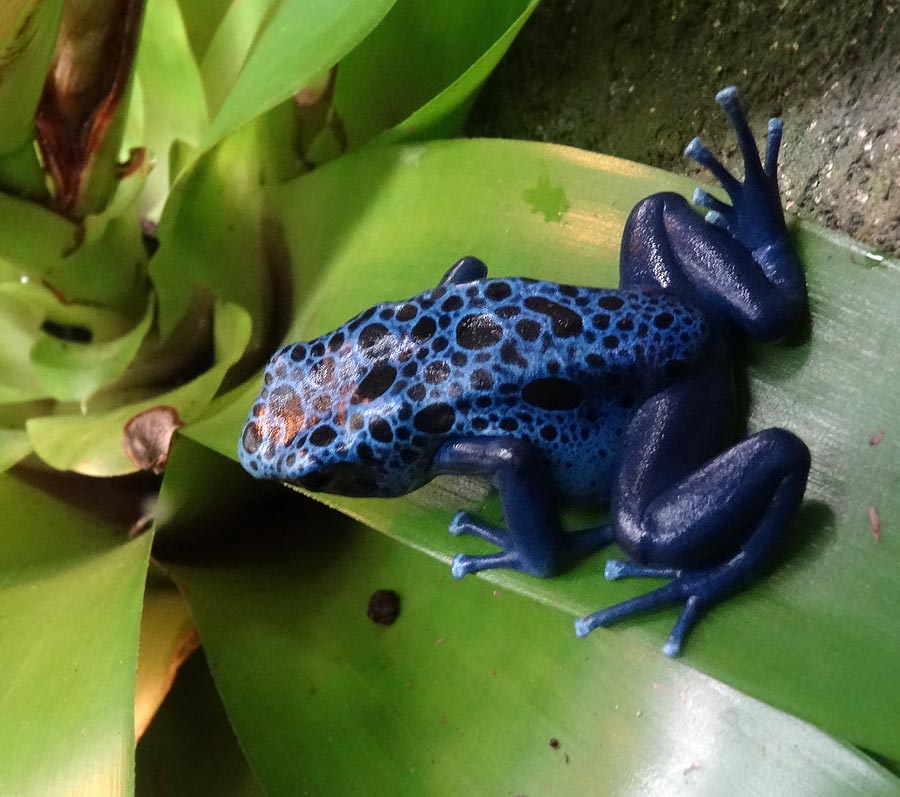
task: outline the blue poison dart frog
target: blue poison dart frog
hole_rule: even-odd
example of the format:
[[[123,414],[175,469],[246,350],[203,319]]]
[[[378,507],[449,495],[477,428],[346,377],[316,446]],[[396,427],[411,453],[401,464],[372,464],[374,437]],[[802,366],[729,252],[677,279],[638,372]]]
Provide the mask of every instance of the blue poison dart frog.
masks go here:
[[[729,205],[697,189],[692,202],[709,210],[703,219],[679,194],[659,193],[640,201],[626,222],[620,256],[620,287],[614,290],[514,278],[488,278],[486,265],[473,256],[455,262],[437,286],[406,300],[378,304],[316,340],[284,346],[266,365],[263,387],[241,433],[238,456],[255,477],[282,480],[312,490],[355,496],[398,496],[417,489],[440,473],[489,476],[499,493],[507,530],[491,528],[462,512],[452,518],[450,533],[480,536],[501,550],[487,556],[457,555],[451,564],[454,577],[501,566],[545,578],[614,541],[633,561],[608,561],[605,578],[666,577],[667,585],[575,621],[579,637],[637,612],[675,602],[684,608],[662,650],[674,656],[700,614],[753,579],[798,512],[810,467],[810,451],[795,434],[774,427],[735,442],[734,345],[742,335],[766,341],[783,337],[806,311],[805,277],[787,236],[775,174],[783,125],[771,119],[762,161],[733,87],[716,96],[734,128],[745,165],[741,183],[695,137],[685,152],[714,175],[730,197]],[[558,517],[558,501],[578,501],[608,499],[612,522],[594,528],[564,533]]]

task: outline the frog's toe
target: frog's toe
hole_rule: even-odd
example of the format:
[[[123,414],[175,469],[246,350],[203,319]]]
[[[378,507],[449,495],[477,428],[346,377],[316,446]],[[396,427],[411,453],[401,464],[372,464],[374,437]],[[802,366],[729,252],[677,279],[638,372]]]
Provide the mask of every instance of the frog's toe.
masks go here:
[[[738,99],[738,94],[736,86],[729,86],[720,90],[715,96],[715,101],[724,107],[737,105]]]
[[[503,541],[501,532],[479,522],[463,511],[456,512],[448,527],[449,533],[455,536],[466,535],[471,535],[479,537],[499,547],[503,547]]]
[[[681,576],[683,571],[672,568],[663,568],[648,566],[643,566],[619,560],[608,560],[605,565],[604,576],[608,581],[617,580],[623,578],[641,577],[654,578],[677,578]]]
[[[741,194],[741,184],[718,159],[703,145],[699,136],[691,140],[685,149],[684,154],[692,159],[711,173],[726,191],[733,202],[739,199]]]
[[[505,551],[500,553],[484,555],[476,555],[458,554],[454,557],[451,567],[451,573],[455,578],[460,579],[469,574],[489,569],[504,568],[521,569],[518,556],[513,552]]]
[[[774,178],[777,172],[778,158],[782,138],[783,128],[783,121],[779,118],[770,118],[768,122],[767,131],[765,163],[765,173]]]
[[[599,627],[605,627],[635,614],[682,602],[684,607],[663,648],[665,655],[674,656],[679,653],[684,639],[696,622],[704,609],[721,601],[731,593],[742,577],[733,561],[708,570],[688,572],[676,569],[647,567],[612,560],[607,566],[606,576],[613,579],[623,577],[672,577],[673,581],[647,593],[600,610],[576,621],[575,625],[576,635],[582,637]]]
[[[736,220],[735,212],[733,208],[698,187],[693,194],[692,204],[709,209],[705,217],[707,222],[728,232],[733,234]]]

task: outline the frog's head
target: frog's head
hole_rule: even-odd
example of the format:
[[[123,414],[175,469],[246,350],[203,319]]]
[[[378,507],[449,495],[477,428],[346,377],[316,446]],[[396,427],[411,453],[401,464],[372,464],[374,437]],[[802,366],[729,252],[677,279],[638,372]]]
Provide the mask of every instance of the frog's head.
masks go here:
[[[372,449],[365,445],[366,438],[364,408],[354,404],[354,390],[359,380],[358,367],[354,359],[331,353],[321,339],[304,344],[293,344],[282,349],[273,356],[264,371],[264,384],[247,417],[238,446],[239,459],[244,467],[257,477],[282,480],[314,491],[356,496],[375,496],[391,493],[389,486],[381,483],[385,475],[369,455]]]

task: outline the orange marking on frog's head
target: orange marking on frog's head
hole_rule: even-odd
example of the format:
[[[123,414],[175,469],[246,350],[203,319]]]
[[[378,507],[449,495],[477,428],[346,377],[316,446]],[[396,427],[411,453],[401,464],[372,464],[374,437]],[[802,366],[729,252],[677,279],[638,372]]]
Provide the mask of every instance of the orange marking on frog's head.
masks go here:
[[[267,411],[265,421],[261,415],[260,420],[264,430],[264,435],[271,435],[272,440],[276,438],[274,424],[279,423],[281,427],[281,438],[278,442],[283,446],[289,445],[296,437],[300,431],[308,426],[307,417],[300,397],[291,387],[281,386],[272,391],[266,409]]]

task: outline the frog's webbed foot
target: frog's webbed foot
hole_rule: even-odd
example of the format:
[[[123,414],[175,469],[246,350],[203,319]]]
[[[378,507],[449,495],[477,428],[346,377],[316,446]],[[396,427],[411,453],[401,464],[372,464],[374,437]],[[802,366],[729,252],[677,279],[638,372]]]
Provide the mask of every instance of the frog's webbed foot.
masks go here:
[[[719,92],[716,97],[729,119],[735,132],[744,162],[744,179],[741,183],[701,142],[699,137],[694,138],[685,149],[685,155],[693,159],[711,173],[725,190],[731,201],[730,206],[699,188],[695,192],[692,203],[708,209],[707,222],[726,231],[741,242],[751,252],[762,246],[771,245],[783,236],[784,226],[777,183],[777,165],[782,133],[782,121],[776,118],[769,119],[765,158],[762,163],[752,132],[733,86]]]
[[[564,534],[560,540],[553,567],[548,566],[547,559],[536,557],[526,541],[513,534],[485,525],[463,512],[457,512],[447,529],[453,536],[468,535],[477,536],[500,548],[500,553],[484,555],[457,554],[454,558],[451,569],[454,577],[459,579],[468,574],[488,569],[505,568],[540,577],[547,577],[577,561],[588,554],[601,549],[613,541],[613,527],[609,525]]]
[[[626,577],[643,577],[674,578],[670,583],[650,592],[593,613],[575,621],[575,633],[581,638],[598,627],[603,627],[638,613],[684,601],[684,607],[663,648],[664,655],[674,656],[679,653],[684,637],[699,618],[703,610],[719,602],[732,593],[745,579],[741,559],[736,558],[718,567],[695,571],[686,571],[668,568],[643,567],[624,562],[611,561],[607,563],[605,575],[610,580]]]

